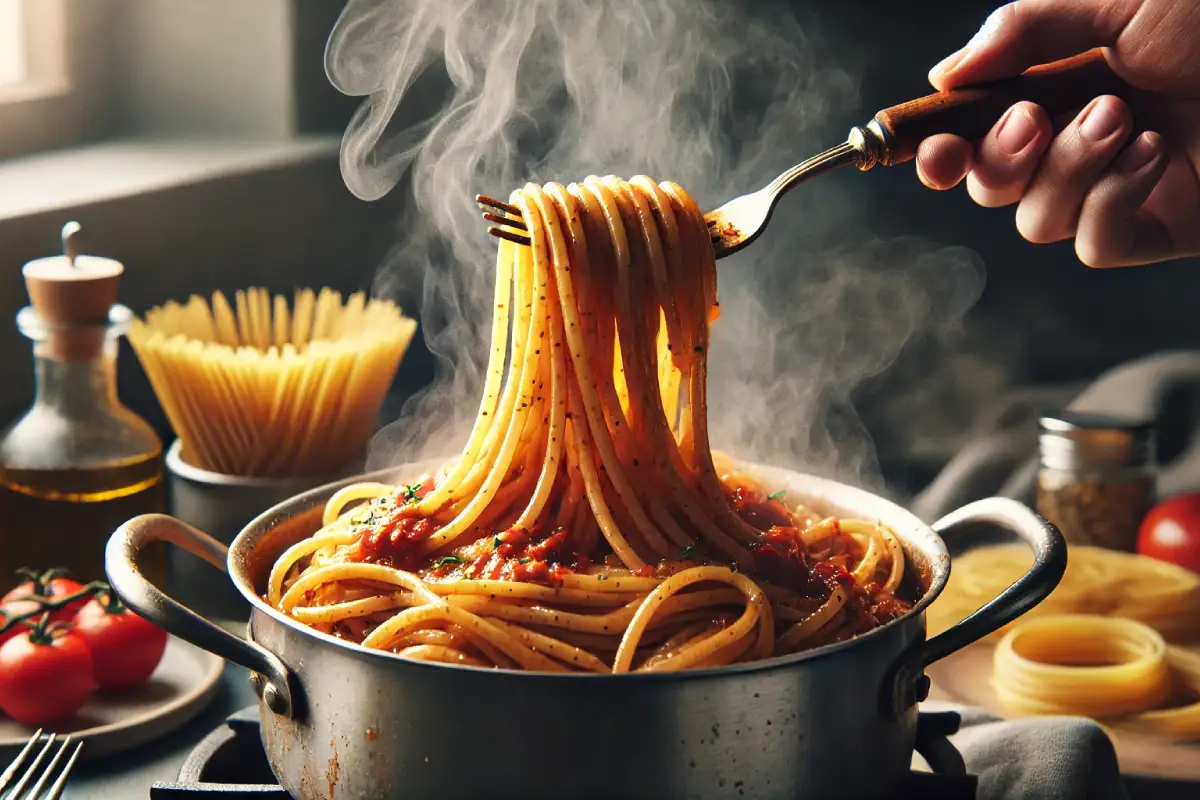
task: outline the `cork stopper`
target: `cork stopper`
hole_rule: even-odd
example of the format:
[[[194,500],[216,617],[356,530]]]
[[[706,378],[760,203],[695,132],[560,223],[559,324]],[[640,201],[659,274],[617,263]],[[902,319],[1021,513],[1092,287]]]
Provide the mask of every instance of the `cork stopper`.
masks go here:
[[[62,230],[63,255],[37,259],[26,264],[23,273],[30,301],[38,316],[52,331],[47,341],[51,356],[65,360],[91,360],[99,354],[103,346],[103,331],[107,327],[110,309],[115,304],[124,266],[113,259],[78,254],[78,238],[81,228],[77,222],[69,222]]]

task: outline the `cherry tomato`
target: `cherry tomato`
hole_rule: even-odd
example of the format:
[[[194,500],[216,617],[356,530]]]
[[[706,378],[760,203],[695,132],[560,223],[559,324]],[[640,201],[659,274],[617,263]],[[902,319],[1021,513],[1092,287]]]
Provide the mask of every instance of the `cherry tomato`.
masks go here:
[[[31,625],[21,622],[14,625],[4,632],[0,633],[0,647],[9,640],[24,632],[28,632]],[[6,616],[0,620],[0,624],[6,624],[8,616],[14,616],[21,611],[20,607],[15,609],[6,607],[0,607],[0,611],[3,611]],[[36,620],[31,620],[31,622],[36,622]]]
[[[138,685],[147,680],[161,661],[167,642],[167,633],[114,601],[107,607],[99,597],[89,602],[75,617],[74,633],[85,641],[90,649],[95,677],[102,689],[123,689]]]
[[[0,707],[9,717],[27,726],[41,726],[71,716],[87,701],[96,688],[88,646],[82,637],[66,630],[50,631],[25,631],[0,647]]]
[[[35,603],[26,599],[35,595],[48,599],[76,593],[83,588],[82,584],[68,577],[51,574],[48,580],[39,581],[40,585],[29,579],[11,590],[0,599],[0,604],[11,613],[23,613],[36,608]],[[50,617],[50,621],[70,621],[87,602],[87,598],[83,597],[52,613]]]
[[[1137,548],[1138,553],[1200,572],[1200,492],[1178,496],[1162,502],[1152,509],[1140,526]]]

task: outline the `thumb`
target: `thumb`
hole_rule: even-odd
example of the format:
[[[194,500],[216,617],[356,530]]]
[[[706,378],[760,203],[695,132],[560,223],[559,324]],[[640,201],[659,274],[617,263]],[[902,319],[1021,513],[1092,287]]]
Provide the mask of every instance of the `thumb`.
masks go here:
[[[938,64],[929,73],[930,82],[941,91],[964,85],[1014,76],[1035,65],[1047,63],[1078,54],[1093,48],[1113,45],[1138,10],[1141,2],[1101,3],[1096,0],[1015,0],[995,10],[967,45]]]

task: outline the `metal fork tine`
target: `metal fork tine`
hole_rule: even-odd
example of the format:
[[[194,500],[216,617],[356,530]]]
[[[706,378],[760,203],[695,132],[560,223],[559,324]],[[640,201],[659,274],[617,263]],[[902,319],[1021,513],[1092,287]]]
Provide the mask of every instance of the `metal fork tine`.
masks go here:
[[[24,773],[13,789],[10,797],[15,798],[19,798],[22,794],[26,785],[38,771],[47,753],[57,738],[57,734],[52,733],[46,740],[45,744],[29,767]]]
[[[483,218],[488,221],[499,223],[502,225],[521,230],[527,230],[527,226],[522,219],[517,219],[488,212],[483,214]]]
[[[488,228],[488,233],[493,236],[504,239],[528,247],[531,243],[530,237],[522,236],[507,229],[493,226]]]
[[[72,753],[59,776],[46,795],[45,800],[58,800],[61,794],[66,782],[83,746],[83,742],[79,741],[76,745]]]
[[[63,739],[59,748],[39,779],[29,791],[27,796],[32,800],[36,800],[40,795],[45,785],[54,773],[65,752],[72,742],[72,737],[69,735]]]
[[[489,206],[503,211],[519,218],[523,215],[518,207],[484,195],[476,195],[476,201],[479,206]]]
[[[36,742],[38,742],[43,732],[43,728],[39,728],[33,735],[13,761],[4,771],[0,776],[0,792],[3,792],[10,784],[17,771]]]

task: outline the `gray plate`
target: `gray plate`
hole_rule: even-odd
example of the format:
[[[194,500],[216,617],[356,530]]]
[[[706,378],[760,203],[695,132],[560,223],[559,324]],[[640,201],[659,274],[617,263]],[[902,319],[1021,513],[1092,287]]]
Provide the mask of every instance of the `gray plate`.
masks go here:
[[[224,660],[175,637],[170,637],[162,660],[155,672],[144,685],[122,692],[98,692],[71,718],[46,727],[46,731],[71,735],[86,742],[80,754],[81,761],[100,757],[137,747],[178,728],[202,711],[215,694],[224,665]],[[32,734],[32,730],[0,714],[0,760],[7,761],[16,755]]]

